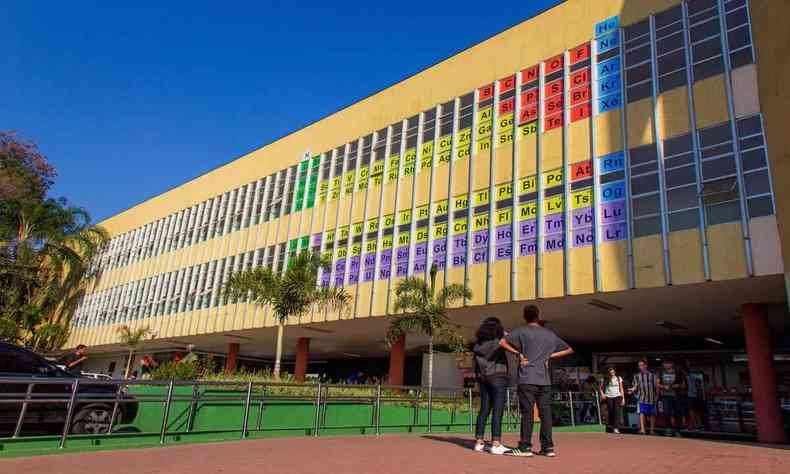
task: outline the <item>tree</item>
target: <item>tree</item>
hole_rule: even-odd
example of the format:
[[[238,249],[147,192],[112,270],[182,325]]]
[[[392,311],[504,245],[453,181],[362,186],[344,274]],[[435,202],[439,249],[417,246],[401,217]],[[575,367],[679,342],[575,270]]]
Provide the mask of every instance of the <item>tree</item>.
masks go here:
[[[447,309],[456,301],[471,297],[471,291],[461,284],[453,284],[443,287],[437,294],[435,290],[435,282],[437,269],[435,263],[430,270],[430,286],[426,280],[415,277],[408,277],[400,281],[396,287],[395,313],[404,312],[395,316],[390,323],[387,334],[387,340],[392,344],[406,334],[410,332],[419,332],[429,337],[429,355],[428,380],[429,392],[433,387],[434,346],[437,339],[442,341],[446,344],[455,352],[461,352],[464,348],[464,337],[451,325]]]
[[[45,156],[41,154],[33,143],[17,139],[14,133],[10,132],[0,131],[0,202],[12,199],[35,200],[42,200],[50,187],[56,174],[55,168],[49,164]]]
[[[129,349],[129,356],[124,374],[124,378],[128,378],[131,370],[134,354],[144,340],[150,333],[150,328],[147,326],[135,329],[131,329],[128,325],[124,325],[117,328],[117,332],[121,343]]]
[[[304,252],[288,260],[288,266],[282,275],[270,268],[260,267],[231,274],[223,290],[227,297],[234,299],[248,299],[258,306],[271,306],[277,319],[277,331],[275,365],[273,370],[275,378],[280,378],[284,326],[290,318],[302,316],[314,309],[344,310],[350,302],[350,295],[342,288],[320,285],[318,281],[318,273],[321,268],[328,269],[330,264],[329,259],[310,252]]]
[[[100,249],[108,240],[107,233],[102,228],[91,225],[89,216],[84,209],[71,206],[63,199],[27,200],[11,199],[0,202],[0,338],[27,345],[35,350],[52,350],[61,346],[67,339],[70,319],[92,276],[91,263]]]

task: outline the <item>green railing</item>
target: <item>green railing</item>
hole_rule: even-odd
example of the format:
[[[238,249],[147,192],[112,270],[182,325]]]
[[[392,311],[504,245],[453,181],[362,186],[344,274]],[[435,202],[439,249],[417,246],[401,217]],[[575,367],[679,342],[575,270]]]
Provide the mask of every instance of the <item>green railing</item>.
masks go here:
[[[472,389],[377,385],[299,384],[263,382],[213,381],[161,381],[77,379],[64,381],[55,379],[3,378],[0,383],[17,388],[0,393],[0,410],[9,414],[9,405],[19,410],[13,430],[0,434],[0,451],[20,445],[65,448],[71,441],[82,447],[119,447],[144,441],[147,445],[186,440],[218,440],[290,435],[305,436],[415,432],[473,432],[480,400]],[[553,409],[555,424],[574,427],[578,425],[598,426],[601,422],[598,400],[585,400],[577,393],[556,392]],[[30,436],[40,424],[36,417],[43,406],[62,415],[56,436]],[[503,430],[508,431],[519,429],[520,415],[515,390],[507,392]],[[85,427],[84,415],[92,406],[105,416],[93,421],[91,434],[75,434],[75,426]],[[131,411],[135,413],[134,419],[126,419]]]

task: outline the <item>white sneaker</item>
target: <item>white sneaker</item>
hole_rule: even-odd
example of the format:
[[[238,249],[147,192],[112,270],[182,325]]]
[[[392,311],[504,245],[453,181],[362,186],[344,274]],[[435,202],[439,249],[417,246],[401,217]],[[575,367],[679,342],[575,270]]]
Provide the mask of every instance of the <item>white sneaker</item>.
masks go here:
[[[492,446],[489,450],[491,454],[502,455],[512,450],[504,445],[501,444],[497,446]]]
[[[619,429],[615,428],[614,430],[613,428],[613,433],[616,434],[620,434],[620,433]]]
[[[483,443],[476,443],[475,442],[474,451],[479,452],[484,452],[485,450],[485,444]]]

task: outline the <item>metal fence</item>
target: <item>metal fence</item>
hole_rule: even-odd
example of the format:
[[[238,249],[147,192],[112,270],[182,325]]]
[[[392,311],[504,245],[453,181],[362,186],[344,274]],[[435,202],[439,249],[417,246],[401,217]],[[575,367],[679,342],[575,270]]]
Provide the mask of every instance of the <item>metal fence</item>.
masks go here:
[[[238,402],[244,410],[240,424],[226,431],[241,431],[241,439],[247,438],[252,431],[263,431],[263,411],[274,402],[302,402],[312,406],[312,420],[308,426],[291,426],[287,429],[302,429],[313,436],[319,436],[324,429],[359,428],[347,426],[328,426],[326,417],[331,404],[346,403],[368,407],[370,411],[369,427],[377,436],[382,433],[382,408],[387,405],[410,406],[413,410],[411,427],[423,427],[429,434],[435,428],[434,413],[437,407],[450,410],[449,422],[441,425],[474,430],[480,400],[472,388],[429,388],[418,386],[371,385],[346,385],[325,383],[295,384],[277,382],[109,380],[83,379],[65,380],[38,378],[0,378],[0,412],[15,414],[15,405],[19,410],[11,437],[5,437],[0,431],[0,441],[22,438],[23,424],[35,422],[30,419],[31,410],[46,408],[63,416],[58,445],[63,448],[72,434],[76,410],[86,407],[103,406],[111,410],[106,426],[98,435],[111,436],[119,433],[117,427],[127,404],[137,404],[137,417],[143,404],[161,404],[161,423],[158,432],[141,432],[139,434],[158,435],[160,444],[165,444],[168,435],[193,432],[199,404]],[[600,406],[597,395],[592,399],[577,392],[554,392],[552,409],[555,426],[572,426],[601,423]],[[512,388],[507,391],[503,430],[518,429],[521,417],[517,392]],[[174,404],[185,402],[189,405],[179,431],[168,429]],[[161,387],[164,393],[136,393],[129,395],[129,388]]]

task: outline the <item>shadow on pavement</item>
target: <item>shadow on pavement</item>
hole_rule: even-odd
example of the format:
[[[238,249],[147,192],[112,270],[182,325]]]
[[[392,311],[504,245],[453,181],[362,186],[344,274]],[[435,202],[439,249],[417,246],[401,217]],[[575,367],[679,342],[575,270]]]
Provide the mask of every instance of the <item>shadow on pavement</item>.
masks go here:
[[[453,444],[460,447],[468,449],[473,449],[475,444],[475,439],[464,438],[455,436],[446,436],[426,435],[421,437],[421,438],[433,441],[443,442],[444,443]]]

